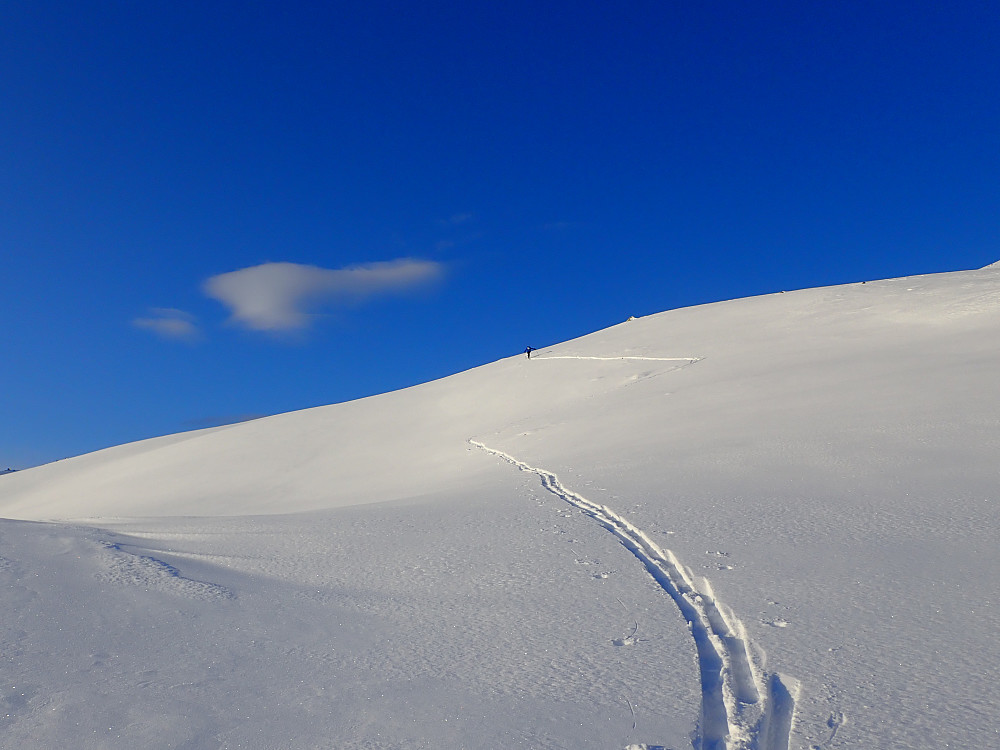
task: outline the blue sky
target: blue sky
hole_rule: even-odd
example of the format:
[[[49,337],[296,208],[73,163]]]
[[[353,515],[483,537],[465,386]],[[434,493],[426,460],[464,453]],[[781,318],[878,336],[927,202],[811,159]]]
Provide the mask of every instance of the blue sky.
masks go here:
[[[0,247],[4,344],[0,356],[0,466],[23,467],[149,436],[349,399],[403,387],[661,310],[787,289],[983,266],[1000,258],[1000,51],[1000,12],[992,2],[826,3],[521,2],[155,3],[40,2],[7,3],[0,11]]]

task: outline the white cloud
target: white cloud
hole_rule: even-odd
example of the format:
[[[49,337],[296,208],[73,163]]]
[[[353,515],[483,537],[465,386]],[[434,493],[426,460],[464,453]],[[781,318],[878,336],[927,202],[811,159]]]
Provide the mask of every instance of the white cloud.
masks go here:
[[[197,340],[201,335],[194,316],[182,310],[170,308],[150,308],[151,317],[137,318],[132,321],[133,326],[151,331],[164,338],[188,341]]]
[[[371,263],[338,269],[329,269],[287,262],[267,263],[214,276],[205,281],[203,287],[206,294],[229,307],[232,322],[252,330],[277,332],[306,328],[315,316],[308,311],[322,305],[356,303],[374,296],[401,292],[424,286],[442,277],[444,269],[441,263],[416,259],[400,259],[392,261]]]

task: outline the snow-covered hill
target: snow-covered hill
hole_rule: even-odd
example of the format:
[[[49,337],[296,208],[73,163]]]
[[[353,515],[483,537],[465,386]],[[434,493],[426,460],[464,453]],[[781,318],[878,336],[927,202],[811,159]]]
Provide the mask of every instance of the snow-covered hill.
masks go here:
[[[678,310],[626,322],[580,339],[382,396],[122,446],[0,477],[0,525],[0,747],[116,748],[508,748],[911,748],[1000,746],[996,725],[1000,566],[1000,400],[995,395],[1000,362],[1000,265],[984,269],[785,293]]]

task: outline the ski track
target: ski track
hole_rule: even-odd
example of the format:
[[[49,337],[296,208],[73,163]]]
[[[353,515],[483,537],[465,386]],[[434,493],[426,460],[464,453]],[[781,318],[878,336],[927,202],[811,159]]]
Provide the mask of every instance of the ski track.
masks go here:
[[[469,440],[470,444],[540,478],[544,488],[590,517],[615,536],[644,566],[655,581],[671,598],[688,624],[695,643],[701,683],[702,706],[697,749],[702,750],[787,750],[795,705],[796,680],[774,673],[766,674],[751,662],[743,624],[716,599],[707,580],[698,588],[690,571],[684,567],[670,550],[661,548],[623,516],[605,506],[593,502],[562,485],[556,474],[527,464],[499,450],[491,448],[476,440]]]
[[[685,362],[692,364],[702,360],[702,357],[659,357],[637,356],[619,356],[611,357],[589,356],[563,355],[537,355],[530,358],[533,361],[539,360],[560,359],[588,360],[611,361],[629,360],[650,361],[666,361]]]

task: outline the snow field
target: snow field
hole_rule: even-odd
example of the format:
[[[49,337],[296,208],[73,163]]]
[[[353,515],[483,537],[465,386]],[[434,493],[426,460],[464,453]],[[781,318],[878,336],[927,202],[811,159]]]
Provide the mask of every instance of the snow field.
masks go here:
[[[1000,267],[976,271],[880,281],[737,300],[637,319],[585,337],[385,396],[132,444],[0,477],[1,516],[0,540],[0,747],[378,747],[725,748],[788,749],[996,747],[997,742],[1000,570],[998,495],[1000,488],[1000,400],[993,396],[1000,363]]]

